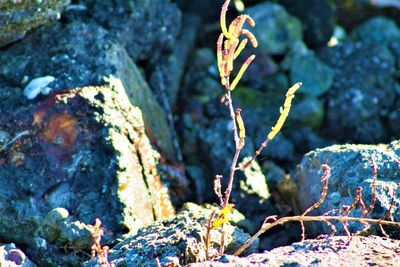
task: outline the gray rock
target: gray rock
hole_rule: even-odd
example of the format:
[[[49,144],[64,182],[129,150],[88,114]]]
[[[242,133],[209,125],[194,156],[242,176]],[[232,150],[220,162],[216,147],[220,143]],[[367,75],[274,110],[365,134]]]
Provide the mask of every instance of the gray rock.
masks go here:
[[[41,25],[57,20],[61,17],[61,10],[70,3],[70,0],[42,1],[27,1],[5,0],[0,0],[0,47],[19,40],[23,38],[29,30],[33,29]]]
[[[319,199],[322,185],[320,181],[322,173],[321,168],[321,164],[328,164],[331,168],[331,176],[329,181],[328,196],[324,202],[313,214],[322,214],[330,210],[340,208],[344,205],[352,205],[358,186],[363,187],[363,199],[368,208],[372,198],[372,189],[371,189],[373,177],[371,156],[373,157],[377,166],[377,200],[375,208],[370,217],[380,219],[390,207],[391,199],[391,193],[396,184],[400,182],[400,169],[399,162],[396,162],[400,156],[400,141],[395,141],[387,145],[336,145],[321,149],[317,149],[305,155],[301,163],[292,175],[299,188],[300,202],[301,209],[304,211]],[[325,233],[330,233],[329,227],[325,225],[315,223],[310,225],[310,235]],[[399,191],[395,197],[395,204],[391,212],[391,217],[396,221],[400,221],[399,202]],[[349,223],[349,229],[353,232],[360,230],[362,225],[354,223]],[[360,208],[350,213],[351,216],[362,217]],[[387,233],[399,235],[400,231],[399,229],[393,229]],[[372,226],[370,230],[373,233],[376,229]],[[341,230],[340,223],[335,225]]]
[[[249,56],[254,55],[256,56],[256,60],[253,60],[251,64],[247,69],[245,73],[241,78],[240,83],[249,87],[258,89],[262,87],[265,79],[277,73],[278,69],[278,66],[270,55],[268,51],[260,49],[248,48],[246,48],[239,56],[235,61],[234,68],[236,71],[241,67],[240,64],[242,64]]]
[[[304,55],[297,55],[293,57],[290,61],[290,79],[292,84],[298,82],[302,82],[303,85],[299,91],[299,93],[306,94],[312,96],[317,97],[325,93],[332,85],[334,77],[334,73],[333,69],[324,63],[311,52]]]
[[[111,264],[118,266],[157,266],[156,257],[162,265],[166,265],[174,263],[177,266],[195,262],[201,262],[206,260],[204,241],[206,230],[205,225],[209,219],[203,213],[197,214],[191,212],[183,211],[175,218],[156,223],[147,227],[141,229],[138,234],[127,238],[112,248],[108,258]],[[225,253],[232,253],[250,237],[245,233],[240,229],[229,224],[225,224],[224,228],[225,232]],[[219,247],[220,237],[220,229],[211,230],[211,249],[209,255],[211,256],[216,254]],[[254,252],[257,244],[255,243],[246,251],[248,253]],[[85,263],[85,266],[96,266],[95,261]]]
[[[200,142],[201,150],[208,156],[206,160],[207,160],[215,174],[227,174],[230,165],[231,157],[227,156],[234,153],[234,144],[233,139],[231,142],[232,134],[232,122],[227,118],[225,119],[218,119],[211,121],[209,127],[204,128],[198,133],[198,137]]]
[[[166,52],[172,49],[175,43],[176,38],[181,30],[181,13],[177,6],[169,0],[148,0],[144,1],[140,0],[127,1],[123,0],[106,1],[86,0],[85,4],[87,8],[87,16],[110,32],[111,37],[121,44],[127,51],[130,56],[134,61],[150,59],[155,60],[159,58],[161,54]]]
[[[313,97],[307,97],[301,100],[297,100],[295,104],[293,104],[290,115],[290,119],[297,124],[304,127],[317,128],[322,124],[324,117],[324,109],[323,102],[318,99],[319,98]]]
[[[267,77],[264,79],[263,84],[262,91],[274,92],[278,92],[282,90],[282,88],[289,88],[289,82],[287,76],[283,72],[279,72],[275,74]]]
[[[195,95],[201,104],[207,104],[213,101],[216,101],[221,96],[221,92],[222,90],[220,82],[210,77],[206,77],[198,82],[193,90],[199,95]]]
[[[400,28],[396,25],[395,21],[389,19],[385,17],[378,16],[372,18],[360,25],[355,28],[352,32],[350,36],[351,39],[356,41],[369,42],[375,43],[381,45],[387,45],[394,39],[400,38]]]
[[[42,223],[40,231],[40,236],[44,237],[47,241],[52,242],[56,241],[59,238],[62,226],[62,224],[69,216],[69,214],[67,210],[63,208],[57,208],[52,210],[47,214]]]
[[[335,10],[330,1],[324,0],[310,0],[306,1],[288,0],[284,0],[280,2],[291,14],[296,16],[302,21],[304,39],[308,46],[314,49],[321,47],[327,44],[333,33],[335,24],[336,18]]]
[[[397,97],[397,99],[394,105],[393,104],[393,108],[389,115],[389,123],[391,130],[393,136],[396,136],[400,131],[400,124],[398,123],[400,120],[400,97]],[[399,91],[399,96],[400,94],[400,85],[398,85]]]
[[[345,42],[334,47],[323,49],[319,54],[320,58],[326,63],[335,69],[335,75],[334,82],[326,97],[328,103],[326,113],[326,132],[331,137],[343,141],[350,140],[354,142],[372,143],[387,140],[389,131],[386,128],[385,118],[387,118],[396,97],[396,77],[395,60],[393,54],[384,46],[372,43],[354,42]]]
[[[100,218],[106,227],[115,236],[107,236],[109,240],[123,234],[128,230],[135,232],[139,227],[152,223],[155,218],[160,219],[173,215],[174,211],[166,183],[173,184],[178,196],[184,194],[175,178],[181,181],[180,177],[172,176],[164,168],[162,173],[159,168],[167,165],[160,163],[161,157],[153,148],[145,132],[145,128],[140,109],[131,105],[121,81],[111,77],[109,86],[80,88],[64,94],[52,94],[43,102],[3,113],[1,123],[8,132],[16,132],[26,128],[35,129],[28,135],[23,137],[23,144],[16,144],[1,152],[6,159],[0,171],[0,200],[0,235],[2,239],[15,240],[29,246],[30,256],[43,266],[53,266],[67,264],[52,245],[52,241],[59,243],[71,242],[80,247],[88,248],[88,231],[74,231],[67,227],[58,227],[51,218],[45,219],[48,211],[57,203],[72,214],[78,223],[92,224],[96,217]],[[36,247],[36,237],[48,238],[47,248]],[[82,237],[79,233],[86,233],[85,242],[80,241]],[[70,196],[61,199],[60,191]],[[14,160],[15,153],[23,156]],[[25,116],[32,113],[34,118]]]
[[[399,69],[400,69],[400,37],[396,38],[391,39],[388,45],[389,49],[393,54],[395,58],[396,62],[396,68]]]
[[[312,150],[332,145],[337,143],[337,141],[323,137],[321,134],[317,133],[308,127],[302,127],[300,128],[295,126],[288,131],[290,139],[293,143],[296,148],[296,152],[299,157],[296,161],[299,162],[305,153],[307,153]]]
[[[261,156],[266,156],[275,160],[289,160],[293,159],[294,155],[295,149],[293,142],[283,135],[283,133],[278,133],[276,137],[270,142],[269,143],[265,149],[261,152]],[[267,134],[269,130],[266,126],[264,128],[268,129],[267,131],[262,132],[260,131],[256,138],[257,149],[265,139]]]
[[[286,10],[279,4],[268,2],[264,2],[251,7],[246,10],[246,13],[252,17],[256,23],[255,28],[249,29],[253,32],[259,43],[259,49],[263,49],[272,54],[284,54],[295,41],[302,40],[302,30],[300,21],[296,18],[288,14]]]
[[[15,244],[11,243],[9,244],[1,245],[0,248],[0,266],[9,267],[36,267],[36,265],[30,261],[23,251],[22,251],[15,246]]]
[[[191,202],[186,202],[183,206],[181,210],[182,213],[182,211],[186,211],[190,212],[194,214],[201,214],[205,216],[205,218],[209,218],[214,210],[218,210],[220,208],[207,203],[201,205]],[[229,223],[235,226],[241,227],[242,229],[243,223],[246,219],[244,215],[238,211],[235,207],[233,207],[229,215]]]
[[[94,243],[94,239],[93,236],[94,230],[92,225],[85,224],[78,221],[69,222],[65,221],[61,225],[60,230],[60,234],[56,242],[60,245],[67,244],[76,249],[84,249],[89,250]]]
[[[44,76],[50,75],[56,78],[51,87],[56,91],[91,85],[100,85],[105,83],[103,78],[112,75],[122,80],[127,92],[130,101],[141,108],[148,130],[155,145],[159,147],[170,160],[174,161],[176,156],[169,129],[167,116],[150,89],[139,70],[129,57],[125,49],[113,41],[105,30],[94,24],[86,24],[78,22],[74,22],[67,25],[55,24],[34,33],[21,42],[8,49],[0,55],[0,86],[25,86],[22,81]],[[3,108],[10,108],[8,105]]]
[[[351,242],[347,243],[347,237],[330,237],[322,239],[318,239],[307,240],[293,244],[289,246],[280,247],[263,253],[256,253],[246,257],[225,256],[211,262],[195,263],[188,265],[191,267],[225,267],[236,266],[245,267],[280,266],[297,266],[301,267],[312,266],[325,266],[329,267],[342,266],[358,266],[367,267],[372,265],[381,266],[396,267],[400,259],[400,241],[391,239],[374,236],[365,237],[355,236]]]
[[[260,202],[267,200],[270,196],[270,191],[269,193],[268,187],[265,176],[261,170],[261,168],[255,160],[252,165],[244,170],[244,174],[245,178],[244,180],[240,181],[240,186],[241,190],[247,194],[254,194],[258,197]],[[252,158],[250,157],[246,157],[242,160],[242,164],[244,164]],[[239,165],[240,167],[240,162]]]
[[[298,196],[298,191],[297,187],[295,183],[289,174],[288,174],[281,168],[272,161],[265,161],[262,166],[262,170],[266,175],[266,179],[271,192],[273,192],[272,196],[277,205],[281,205],[281,209],[285,208],[288,209],[288,206],[292,206],[292,210],[297,210]]]
[[[182,30],[175,44],[172,48],[172,52],[167,56],[164,57],[161,61],[156,64],[155,71],[151,74],[150,81],[150,85],[154,92],[158,92],[157,95],[162,98],[159,102],[163,104],[164,109],[169,110],[164,107],[167,105],[164,101],[169,100],[169,106],[172,113],[171,107],[175,106],[178,96],[178,92],[180,88],[181,80],[189,53],[194,47],[195,39],[199,23],[198,19],[191,17],[185,17],[183,20],[183,25]]]

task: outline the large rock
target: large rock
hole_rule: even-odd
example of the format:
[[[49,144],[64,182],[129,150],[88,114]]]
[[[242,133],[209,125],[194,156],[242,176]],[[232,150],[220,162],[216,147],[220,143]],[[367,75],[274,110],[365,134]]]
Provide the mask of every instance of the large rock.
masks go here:
[[[73,228],[85,229],[98,216],[110,234],[105,239],[111,241],[127,231],[135,232],[140,227],[174,214],[173,201],[177,201],[186,194],[187,182],[180,165],[169,164],[176,162],[165,113],[159,105],[140,72],[123,47],[111,41],[106,31],[96,25],[76,22],[65,26],[56,24],[37,31],[0,54],[0,105],[1,109],[0,124],[2,145],[0,152],[0,236],[2,240],[14,240],[27,245],[29,254],[43,266],[67,265],[75,261],[61,255],[52,241],[56,242],[79,240]],[[48,212],[56,207],[68,210],[72,220],[56,237],[53,232],[52,238],[43,234],[43,224]],[[54,89],[49,96],[39,96],[32,100],[26,99],[21,90],[29,80],[46,75],[55,76],[55,81],[48,85]],[[165,183],[173,185],[174,189],[166,187]],[[83,87],[88,85],[102,85],[98,87]]]
[[[362,24],[355,28],[350,37],[355,40],[359,41],[376,43],[382,45],[387,45],[394,39],[400,38],[400,30],[394,21],[387,18],[378,16],[370,19]]]
[[[388,117],[392,106],[397,96],[396,89],[396,72],[394,56],[388,48],[380,44],[360,42],[350,42],[348,41],[330,48],[324,49],[319,53],[320,57],[323,61],[334,69],[335,75],[333,84],[327,95],[326,125],[325,130],[330,137],[343,141],[347,141],[367,143],[382,142],[389,139],[389,132],[385,121]]]
[[[131,1],[121,0],[107,1],[85,0],[84,4],[87,10],[83,19],[89,17],[109,31],[113,38],[123,45],[131,57],[134,61],[141,60],[155,59],[159,58],[162,53],[172,49],[176,39],[181,30],[181,13],[177,6],[169,0],[135,0]]]
[[[102,28],[94,24],[87,24],[76,22],[67,25],[57,24],[42,29],[29,36],[24,40],[8,49],[0,55],[0,86],[6,86],[24,88],[26,82],[39,77],[51,75],[56,79],[49,86],[55,90],[62,90],[79,87],[104,84],[104,76],[113,75],[121,80],[126,89],[131,103],[138,106],[142,110],[148,133],[152,141],[162,152],[165,156],[174,161],[175,153],[170,134],[166,113],[157,102],[155,96],[149,88],[140,71],[129,57],[125,49],[110,39],[110,35]],[[10,101],[0,104],[5,109],[16,108],[12,105],[26,105],[26,101],[19,99],[17,103]],[[4,94],[15,94],[15,88],[7,90],[2,90]]]
[[[347,237],[332,237],[316,240],[307,240],[283,247],[278,248],[262,253],[258,253],[242,258],[230,256],[222,257],[218,260],[207,262],[190,264],[189,267],[218,267],[241,266],[251,267],[272,266],[297,266],[301,267],[310,266],[325,266],[329,267],[342,266],[360,266],[364,267],[373,266],[380,266],[397,267],[400,260],[400,241],[375,236],[365,237],[356,236],[352,238],[351,242],[347,244]]]
[[[1,125],[4,130],[16,132],[33,127],[29,134],[21,138],[22,142],[17,142],[2,152],[4,161],[1,170],[1,177],[15,177],[15,179],[4,179],[0,180],[2,190],[0,196],[1,202],[11,204],[1,206],[1,237],[9,240],[17,240],[22,243],[31,244],[41,228],[41,223],[48,210],[61,207],[69,211],[78,220],[91,225],[97,216],[103,221],[105,227],[114,233],[114,238],[127,230],[135,232],[139,227],[153,222],[154,218],[161,219],[175,214],[168,191],[163,184],[157,165],[161,157],[152,147],[146,135],[140,109],[130,104],[122,83],[118,80],[111,85],[102,87],[86,87],[64,95],[52,95],[42,104],[14,110],[14,115],[7,114],[12,121]],[[13,121],[18,121],[18,126],[11,125]],[[26,119],[26,114],[34,114]],[[17,226],[19,231],[13,231]]]
[[[334,70],[329,66],[323,62],[311,52],[307,52],[309,53],[294,55],[293,57],[289,62],[290,79],[292,84],[298,82],[302,82],[303,84],[299,93],[317,97],[323,94],[330,89],[333,83],[334,77]]]
[[[0,47],[1,47],[15,41],[22,39],[28,31],[32,29],[60,18],[62,9],[70,3],[70,0],[42,1],[27,1],[5,0],[0,0]]]
[[[372,184],[373,178],[372,163],[371,156],[377,164],[377,172],[376,201],[375,208],[370,217],[380,219],[390,207],[392,191],[400,181],[400,166],[399,162],[400,154],[400,141],[395,141],[387,145],[336,145],[321,149],[317,149],[305,155],[302,161],[293,174],[293,177],[296,182],[299,189],[299,195],[300,207],[304,211],[320,198],[322,185],[320,181],[322,173],[321,164],[328,164],[331,168],[331,176],[329,180],[328,195],[324,203],[312,214],[317,215],[323,214],[329,210],[341,208],[344,205],[352,205],[358,187],[361,186],[363,190],[363,199],[368,208],[372,199]],[[311,225],[309,234],[313,235],[323,233],[330,233],[329,227],[325,225],[315,223]],[[400,221],[399,196],[399,191],[395,196],[395,204],[391,211],[391,215],[394,221]],[[360,230],[362,225],[354,223],[349,223],[349,229],[353,232]],[[350,216],[363,217],[359,208],[350,213]],[[400,235],[400,229],[392,229],[391,234]],[[336,224],[338,229],[341,229],[340,224]],[[372,233],[373,232],[375,228],[371,228]]]
[[[150,85],[157,94],[161,99],[160,103],[168,110],[168,105],[172,116],[172,109],[175,105],[177,100],[182,78],[189,54],[194,47],[199,20],[194,17],[184,17],[183,22],[182,30],[170,53],[164,57],[158,62],[156,64],[155,69],[152,73],[150,79]]]
[[[264,2],[251,7],[246,10],[246,13],[252,17],[256,23],[256,27],[251,29],[259,43],[259,48],[263,49],[272,54],[284,54],[290,48],[293,43],[302,39],[302,34],[301,23],[296,17],[292,16],[279,4],[268,2]]]
[[[308,46],[315,49],[326,45],[333,33],[336,20],[335,15],[335,10],[330,2],[326,0],[311,0],[305,1],[287,0],[280,1],[285,8],[292,14],[298,17],[302,21],[304,39]]]
[[[400,68],[400,29],[393,20],[387,18],[378,16],[368,20],[354,29],[350,37],[352,40],[359,41],[366,43],[372,43],[377,46],[386,47],[392,54],[395,62],[396,74]],[[392,84],[392,79],[389,79],[390,89],[396,92],[394,97],[396,101],[391,107],[389,114],[384,114],[385,119],[389,120],[391,136],[396,136],[399,131],[398,120],[400,116],[400,101],[398,101],[400,94],[400,86],[398,82],[394,87]],[[394,74],[395,79],[398,75]],[[382,29],[386,29],[383,32]]]
[[[182,211],[176,218],[159,222],[141,229],[138,234],[127,238],[112,248],[108,258],[111,264],[115,264],[115,266],[158,266],[156,258],[162,266],[179,266],[185,264],[196,262],[202,262],[206,260],[205,247],[206,226],[208,219],[205,215],[186,211]],[[243,244],[250,236],[240,229],[229,224],[225,224],[224,228],[225,234],[225,252],[231,254]],[[211,230],[211,243],[209,256],[214,257],[218,252],[221,235],[220,229]],[[256,251],[257,241],[245,252],[250,253]],[[86,262],[85,266],[96,266],[95,261]]]
[[[186,64],[186,59],[194,43],[199,20],[195,17],[189,17],[183,18],[176,4],[168,0],[148,0],[144,1],[134,0],[127,1],[123,0],[105,1],[83,0],[77,5],[71,6],[65,14],[66,21],[81,21],[95,23],[106,29],[113,40],[121,44],[134,62],[140,62],[140,66],[144,68],[151,87],[157,96],[160,103],[169,114],[175,103],[182,74]],[[168,97],[171,103],[169,107]]]
[[[297,123],[302,126],[313,128],[318,128],[322,124],[324,117],[324,109],[322,101],[315,97],[307,97],[299,101],[299,99],[296,104],[293,105],[291,112],[291,120]]]

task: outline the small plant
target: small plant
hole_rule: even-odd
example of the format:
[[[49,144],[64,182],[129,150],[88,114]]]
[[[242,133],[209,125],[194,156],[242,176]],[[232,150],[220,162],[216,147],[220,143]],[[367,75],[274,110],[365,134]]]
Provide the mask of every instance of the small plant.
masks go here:
[[[245,144],[245,127],[240,108],[235,109],[232,102],[231,92],[235,89],[239,81],[250,64],[255,59],[255,55],[251,55],[240,68],[236,77],[230,81],[234,61],[243,50],[249,40],[254,48],[258,45],[256,37],[248,30],[242,28],[246,22],[253,28],[256,24],[249,15],[240,15],[231,22],[227,28],[226,23],[226,13],[231,0],[226,0],[221,9],[220,20],[222,32],[219,36],[217,43],[217,57],[221,83],[225,88],[225,93],[222,101],[228,108],[232,124],[233,137],[235,144],[235,151],[230,168],[228,183],[224,192],[222,194],[221,175],[216,175],[214,183],[214,190],[220,202],[219,212],[214,211],[211,215],[206,228],[205,246],[207,259],[209,259],[210,241],[210,231],[221,227],[220,255],[224,255],[224,224],[229,221],[229,214],[234,206],[230,201],[231,192],[236,171],[248,168],[266,146],[279,132],[288,116],[295,93],[301,86],[300,81],[288,89],[284,103],[280,110],[280,115],[277,121],[251,159],[241,166],[237,166],[239,155]],[[330,211],[320,216],[310,216],[309,213],[320,206],[324,201],[327,194],[330,175],[330,167],[326,164],[321,165],[323,172],[321,179],[323,186],[320,199],[300,215],[280,218],[276,215],[270,216],[266,218],[258,232],[236,251],[233,255],[239,255],[253,243],[259,236],[275,226],[294,221],[300,222],[302,230],[302,238],[305,238],[304,222],[317,221],[326,223],[335,235],[336,229],[331,221],[336,221],[341,223],[350,240],[352,235],[347,226],[347,222],[356,222],[365,226],[364,231],[369,228],[371,224],[377,224],[386,236],[382,226],[387,225],[400,227],[400,223],[386,220],[387,215],[389,215],[394,204],[394,196],[398,186],[393,192],[391,206],[382,218],[378,219],[364,218],[371,213],[374,208],[376,200],[376,188],[377,168],[374,160],[371,155],[372,169],[374,177],[372,185],[372,202],[367,208],[362,198],[362,187],[358,188],[354,201],[351,206],[344,206],[340,209]],[[364,217],[358,218],[349,216],[349,212],[360,207]],[[242,36],[246,38],[240,40]],[[360,234],[361,230],[355,234]]]
[[[98,263],[100,267],[110,267],[114,266],[112,265],[108,262],[108,257],[109,247],[107,246],[101,246],[101,238],[104,234],[104,229],[102,228],[100,219],[96,218],[95,223],[92,227],[93,227],[92,237],[94,242],[91,248],[91,256],[93,260],[97,254],[97,263]]]

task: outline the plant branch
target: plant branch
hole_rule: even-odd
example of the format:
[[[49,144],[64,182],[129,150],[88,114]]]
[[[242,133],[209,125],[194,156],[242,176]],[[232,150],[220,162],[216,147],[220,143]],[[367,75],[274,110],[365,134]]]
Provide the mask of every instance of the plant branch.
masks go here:
[[[322,222],[329,221],[336,221],[344,223],[351,222],[356,222],[362,224],[377,224],[381,226],[384,225],[389,226],[400,227],[400,222],[396,222],[378,219],[362,218],[343,216],[306,216],[301,215],[297,216],[284,217],[279,219],[271,223],[264,223],[258,232],[246,241],[246,243],[241,246],[234,254],[236,256],[240,255],[243,251],[247,249],[258,237],[270,229],[276,226],[295,221],[300,222],[305,222],[318,221]],[[271,218],[270,216],[266,219]]]
[[[235,153],[230,169],[230,174],[228,182],[228,185],[225,191],[225,194],[224,205],[225,207],[228,203],[229,205],[229,200],[233,185],[234,176],[236,169],[237,162],[240,154],[241,148],[239,147],[237,148],[236,149]]]

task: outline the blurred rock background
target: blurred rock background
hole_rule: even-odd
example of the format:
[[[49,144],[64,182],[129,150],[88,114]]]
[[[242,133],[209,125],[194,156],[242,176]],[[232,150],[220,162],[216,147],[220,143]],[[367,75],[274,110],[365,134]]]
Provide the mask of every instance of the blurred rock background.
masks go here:
[[[84,252],[91,249],[91,226],[98,217],[107,230],[103,240],[112,247],[127,237],[134,238],[140,229],[157,221],[173,218],[185,202],[217,203],[212,187],[215,174],[227,176],[234,149],[230,121],[226,107],[219,102],[223,93],[216,64],[215,45],[219,31],[219,14],[223,0],[187,1],[183,0],[35,1],[0,0],[0,242],[11,248],[19,245],[37,266],[77,265],[88,259]],[[247,132],[246,146],[240,159],[253,154],[277,119],[287,88],[300,80],[303,84],[294,101],[290,115],[281,133],[268,145],[252,168],[237,175],[233,197],[240,218],[234,224],[252,234],[266,216],[294,214],[305,209],[320,196],[320,164],[331,164],[334,182],[324,211],[350,202],[358,184],[364,187],[368,199],[371,174],[370,155],[374,156],[378,166],[379,191],[377,211],[371,215],[379,219],[386,211],[392,188],[400,181],[398,141],[400,126],[400,11],[398,1],[343,0],[271,1],[233,1],[229,7],[228,22],[242,12],[249,14],[257,23],[251,30],[260,42],[257,49],[248,48],[237,61],[236,68],[252,53],[256,58],[233,93],[234,104],[242,109]],[[274,230],[260,239],[260,250],[289,244],[300,238],[298,226],[290,225]],[[53,81],[39,89],[36,98],[27,99],[25,89],[30,82],[45,76],[55,77]],[[400,212],[400,193],[396,193],[393,214]],[[141,248],[136,246],[123,258],[134,254]],[[321,233],[311,226],[310,236]],[[166,229],[164,238],[175,238]],[[398,231],[392,230],[394,237],[399,237]],[[167,253],[163,263],[169,262]]]

